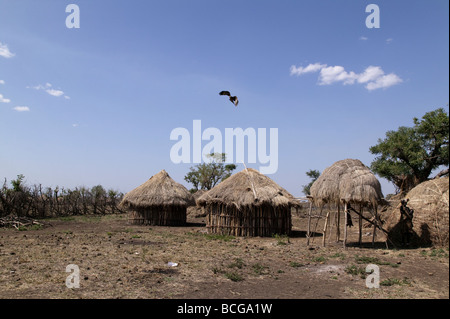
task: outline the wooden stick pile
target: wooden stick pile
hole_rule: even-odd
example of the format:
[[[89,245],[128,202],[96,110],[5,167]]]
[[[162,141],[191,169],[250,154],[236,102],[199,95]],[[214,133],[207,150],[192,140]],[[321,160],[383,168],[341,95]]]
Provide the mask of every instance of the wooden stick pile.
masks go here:
[[[34,219],[33,219],[26,217],[22,217],[10,215],[5,217],[0,218],[0,227],[13,227],[17,229],[19,229],[25,227],[29,227],[35,225],[41,226],[43,227],[47,225],[51,225],[51,224],[40,222]]]

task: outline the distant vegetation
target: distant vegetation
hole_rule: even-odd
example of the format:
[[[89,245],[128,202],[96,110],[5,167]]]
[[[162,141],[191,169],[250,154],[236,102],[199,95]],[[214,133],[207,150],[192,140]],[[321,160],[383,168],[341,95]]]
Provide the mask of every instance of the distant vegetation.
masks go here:
[[[120,192],[111,189],[107,190],[102,186],[98,185],[91,188],[83,187],[77,187],[74,189],[44,187],[40,184],[30,186],[25,184],[23,175],[18,175],[16,180],[11,180],[9,184],[5,178],[3,185],[0,189],[0,217],[12,214],[22,217],[30,217],[37,218],[95,214],[105,214],[121,212],[118,206],[123,196]]]

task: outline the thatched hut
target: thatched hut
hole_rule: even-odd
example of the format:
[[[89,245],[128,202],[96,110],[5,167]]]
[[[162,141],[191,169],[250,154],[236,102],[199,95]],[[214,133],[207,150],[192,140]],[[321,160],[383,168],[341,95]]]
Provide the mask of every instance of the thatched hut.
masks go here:
[[[340,234],[340,207],[344,204],[344,211],[348,211],[350,205],[354,208],[359,209],[359,230],[359,241],[361,244],[362,238],[362,220],[363,216],[362,211],[363,207],[373,208],[376,220],[376,212],[378,205],[382,202],[383,196],[380,183],[373,173],[360,160],[354,159],[347,159],[338,161],[331,166],[325,169],[319,177],[313,184],[310,189],[310,198],[316,207],[324,207],[325,205],[337,207],[336,220],[336,235],[338,241]],[[347,219],[350,215],[345,213],[345,230],[344,247],[347,239]],[[324,245],[325,243],[325,236],[328,223],[329,213],[327,213],[323,236]],[[375,235],[374,231],[373,240],[374,241]]]
[[[325,169],[316,181],[312,185],[310,191],[314,203],[318,206],[322,206],[326,204],[331,204],[338,205],[343,203],[347,203],[369,205],[376,208],[383,198],[380,183],[373,173],[360,160],[354,159],[345,159],[337,162]]]
[[[238,236],[270,236],[274,234],[289,234],[292,228],[291,213],[291,208],[300,204],[292,195],[269,178],[254,169],[247,168],[242,171],[231,176],[200,197],[197,202],[199,206],[203,206],[208,214],[207,217],[207,228],[210,233],[214,233]]]
[[[119,205],[129,211],[129,221],[131,224],[144,225],[157,225],[174,226],[186,224],[186,208],[191,205],[195,204],[192,194],[182,185],[174,181],[165,170],[163,170],[152,177],[147,181],[135,189],[127,193]]]
[[[411,243],[415,245],[422,245],[449,246],[449,177],[434,179],[421,183],[408,192],[404,199],[409,199],[407,206],[414,210],[413,219],[413,235]],[[390,238],[396,242],[401,242],[401,234],[402,228],[400,224],[400,204],[386,214],[386,225]]]

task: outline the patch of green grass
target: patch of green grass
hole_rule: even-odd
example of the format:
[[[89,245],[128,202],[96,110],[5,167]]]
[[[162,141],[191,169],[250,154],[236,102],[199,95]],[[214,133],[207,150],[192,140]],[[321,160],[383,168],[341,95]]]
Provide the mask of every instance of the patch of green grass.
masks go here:
[[[448,258],[449,256],[449,254],[442,248],[438,248],[440,249],[434,249],[430,252],[429,256],[432,257],[444,258]]]
[[[313,262],[322,263],[326,262],[327,258],[326,260],[326,257],[322,256],[316,256],[318,257],[313,257],[312,260]]]
[[[341,258],[339,259],[343,260],[345,259],[345,255],[342,253],[338,253],[340,252],[336,253],[333,255],[329,256],[329,258]]]
[[[258,263],[252,266],[253,272],[257,275],[263,275],[266,269],[267,269],[269,268]]]
[[[39,230],[43,228],[41,225],[35,224],[36,225],[26,226],[20,226],[18,227],[18,231],[24,231],[35,230]]]
[[[365,279],[367,274],[364,268],[356,266],[357,265],[350,265],[352,266],[348,266],[343,270],[348,274],[353,275],[360,276],[360,278]]]
[[[304,267],[303,266],[305,265],[297,262],[290,262],[289,265],[294,268]]]
[[[243,260],[241,258],[237,258],[234,260],[235,261],[231,263],[226,267],[231,268],[235,268],[242,269],[244,265]]]
[[[382,261],[375,257],[359,256],[358,255],[354,257],[357,264],[371,264],[382,265],[386,265],[390,266],[394,268],[396,268],[400,265],[384,261]]]
[[[134,235],[130,237],[133,239],[137,239],[142,237],[138,235]]]
[[[244,280],[242,276],[236,272],[227,272],[224,274],[226,278],[234,282],[244,281],[242,280]]]
[[[407,277],[402,278],[404,279],[390,278],[389,278],[380,282],[380,286],[389,286],[398,285],[402,286],[407,285],[411,286],[411,283]]]
[[[290,244],[289,237],[286,235],[274,234],[271,236],[277,240],[277,245],[287,245],[289,242]]]

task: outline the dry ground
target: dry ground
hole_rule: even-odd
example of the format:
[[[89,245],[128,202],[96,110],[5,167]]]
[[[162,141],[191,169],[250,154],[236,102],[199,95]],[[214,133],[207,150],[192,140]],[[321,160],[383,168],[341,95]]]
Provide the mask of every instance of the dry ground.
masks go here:
[[[306,219],[293,215],[293,235],[289,237],[253,238],[238,238],[205,234],[204,218],[188,218],[188,225],[184,227],[129,226],[125,215],[106,216],[74,217],[47,220],[52,226],[39,229],[19,231],[12,229],[0,229],[0,298],[207,298],[271,298],[301,299],[312,298],[449,298],[449,263],[448,248],[386,249],[382,237],[374,249],[371,245],[370,229],[364,229],[364,247],[352,246],[344,250],[341,243],[330,242],[326,247],[321,247],[321,237],[316,237],[310,247],[306,247]],[[368,263],[379,264],[382,287],[370,289],[365,286],[364,271]],[[80,270],[80,288],[67,288],[65,283],[67,275],[66,266],[70,264],[77,264]],[[350,228],[350,243],[357,241],[357,228]],[[177,267],[168,267],[168,262],[178,263]]]

